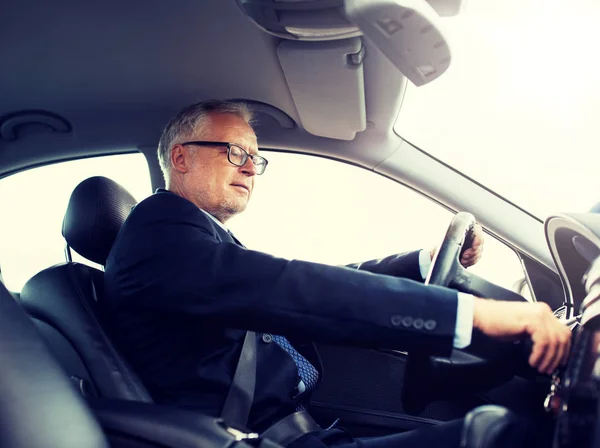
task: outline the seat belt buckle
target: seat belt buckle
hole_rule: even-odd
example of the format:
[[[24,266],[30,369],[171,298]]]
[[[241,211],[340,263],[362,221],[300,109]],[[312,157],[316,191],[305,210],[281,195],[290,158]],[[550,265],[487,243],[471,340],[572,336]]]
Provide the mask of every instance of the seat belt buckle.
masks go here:
[[[238,429],[232,427],[226,426],[225,428],[228,433],[232,435],[235,439],[237,441],[246,441],[256,439],[260,438],[258,433],[249,432],[245,432]]]
[[[269,448],[283,448],[282,446],[272,440],[261,437],[258,433],[248,432],[246,430],[242,430],[229,426],[228,426],[223,423],[223,426],[228,433],[234,437],[235,443],[236,448],[239,443],[246,447]]]
[[[229,425],[223,420],[221,419],[217,421],[221,427],[231,435],[234,437],[235,441],[247,441],[260,438],[259,434],[250,431],[245,428],[240,428]]]

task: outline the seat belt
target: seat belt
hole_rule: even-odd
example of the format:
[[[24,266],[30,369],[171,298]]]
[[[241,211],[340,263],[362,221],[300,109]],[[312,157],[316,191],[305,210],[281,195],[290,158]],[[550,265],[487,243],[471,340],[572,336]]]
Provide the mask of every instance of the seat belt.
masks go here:
[[[231,386],[228,392],[221,414],[221,418],[228,424],[246,427],[254,397],[255,390],[257,357],[256,334],[252,331],[247,331]]]
[[[247,331],[233,379],[222,409],[221,417],[226,424],[243,428],[247,427],[248,420],[254,397],[256,384],[257,354],[256,333],[252,331]],[[288,445],[308,433],[318,431],[322,429],[314,420],[307,411],[299,411],[285,417],[277,422],[260,434],[261,439],[267,439],[283,445]]]
[[[264,439],[269,439],[286,446],[292,443],[304,435],[311,432],[321,431],[322,429],[307,411],[303,410],[289,415],[278,421],[262,433],[259,436]]]

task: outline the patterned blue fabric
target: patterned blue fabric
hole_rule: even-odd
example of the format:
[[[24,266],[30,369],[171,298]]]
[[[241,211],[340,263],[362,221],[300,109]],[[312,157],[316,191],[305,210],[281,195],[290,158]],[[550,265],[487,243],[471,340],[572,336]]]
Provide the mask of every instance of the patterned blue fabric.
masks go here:
[[[296,364],[298,370],[298,374],[301,380],[301,384],[299,386],[299,392],[302,393],[312,390],[318,384],[319,376],[317,369],[303,356],[298,352],[284,336],[273,335],[273,340],[287,352],[293,359]]]

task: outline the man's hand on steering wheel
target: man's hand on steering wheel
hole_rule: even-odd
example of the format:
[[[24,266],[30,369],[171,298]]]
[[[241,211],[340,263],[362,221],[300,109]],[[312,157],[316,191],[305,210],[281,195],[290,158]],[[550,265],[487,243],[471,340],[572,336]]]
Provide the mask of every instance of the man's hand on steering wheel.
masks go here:
[[[463,267],[467,268],[476,264],[481,258],[484,245],[484,234],[482,228],[478,223],[473,227],[472,236],[472,241],[469,247],[466,248],[461,255],[460,262]],[[436,245],[430,252],[431,259],[433,260],[438,248]]]

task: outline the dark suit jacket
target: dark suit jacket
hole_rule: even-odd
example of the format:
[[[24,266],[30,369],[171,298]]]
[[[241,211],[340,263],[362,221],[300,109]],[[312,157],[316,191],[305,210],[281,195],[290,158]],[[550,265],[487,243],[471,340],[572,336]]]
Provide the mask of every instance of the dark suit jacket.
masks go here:
[[[433,354],[445,354],[451,350],[456,318],[457,292],[445,288],[424,286],[416,281],[392,276],[420,279],[418,251],[349,267],[336,267],[308,262],[282,259],[241,247],[231,236],[189,201],[164,190],[160,190],[134,208],[118,235],[106,264],[106,309],[109,313],[116,341],[144,382],[156,402],[194,408],[216,416],[220,414],[240,353],[246,329],[257,331],[257,386],[248,426],[259,431],[295,410],[297,404],[293,396],[299,380],[293,359],[276,344],[262,338],[263,333],[285,334],[305,356],[320,368],[318,357],[310,341],[384,348],[426,350]]]

